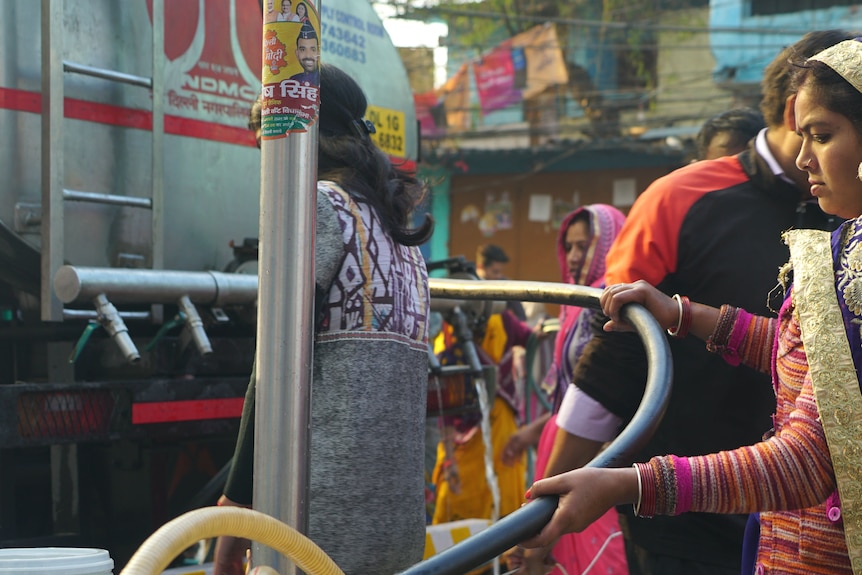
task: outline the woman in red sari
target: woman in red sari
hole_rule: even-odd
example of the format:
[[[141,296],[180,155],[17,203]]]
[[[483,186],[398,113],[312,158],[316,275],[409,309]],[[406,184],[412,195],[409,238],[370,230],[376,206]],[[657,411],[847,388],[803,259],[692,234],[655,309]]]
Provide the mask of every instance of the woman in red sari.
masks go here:
[[[597,411],[598,420],[594,422],[573,422],[566,417],[575,401],[590,401],[571,384],[573,369],[592,332],[590,324],[597,311],[572,306],[562,306],[560,313],[560,328],[555,343],[553,364],[542,384],[554,400],[554,414],[537,421],[532,427],[535,433],[541,430],[541,437],[538,441],[535,475],[536,481],[544,477],[557,432],[572,431],[572,425],[578,425],[578,433],[597,440],[609,440],[615,436],[621,422],[603,410]],[[594,204],[576,209],[563,220],[557,242],[557,251],[563,283],[604,287],[605,257],[626,217],[613,206]],[[554,546],[527,552],[521,573],[545,573],[552,564],[552,573],[559,575],[583,573],[589,568],[594,572],[610,575],[624,575],[628,573],[623,543],[616,511],[611,510],[582,533],[564,535]]]

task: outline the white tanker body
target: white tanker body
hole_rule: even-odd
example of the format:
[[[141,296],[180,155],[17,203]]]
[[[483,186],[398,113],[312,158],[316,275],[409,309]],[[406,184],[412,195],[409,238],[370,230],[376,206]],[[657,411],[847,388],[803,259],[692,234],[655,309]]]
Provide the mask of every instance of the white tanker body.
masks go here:
[[[261,85],[262,6],[259,0],[0,0],[0,257],[0,515],[0,546],[90,545],[109,549],[119,566],[150,532],[193,502],[210,503],[200,489],[230,457],[254,349],[255,309],[241,300],[201,299],[201,273],[210,272],[217,289],[248,287],[221,272],[253,272],[259,223],[260,155],[247,128],[248,111]],[[323,0],[318,29],[323,59],[353,74],[368,94],[379,145],[396,160],[414,161],[418,150],[412,95],[402,61],[370,4],[362,0]],[[132,296],[117,301],[95,298],[64,305],[54,289],[57,272],[66,264],[77,267],[170,270],[159,281],[192,278],[191,297]]]

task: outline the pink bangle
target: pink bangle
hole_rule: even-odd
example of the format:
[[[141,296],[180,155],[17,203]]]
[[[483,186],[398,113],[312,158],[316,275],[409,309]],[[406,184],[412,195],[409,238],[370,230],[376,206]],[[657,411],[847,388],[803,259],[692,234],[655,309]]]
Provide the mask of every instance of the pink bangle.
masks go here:
[[[681,296],[678,294],[674,294],[673,299],[677,301],[679,309],[679,317],[678,322],[675,328],[668,328],[667,333],[673,337],[678,338],[682,338],[687,336],[692,323],[692,315],[690,299],[686,296]]]
[[[738,350],[743,341],[748,330],[748,326],[752,316],[744,310],[740,309],[733,326],[726,350],[723,354],[725,361],[731,365],[739,365],[740,359]]]
[[[693,497],[692,474],[689,460],[687,458],[671,455],[674,471],[676,478],[676,506],[674,511],[674,515],[678,515],[690,511]]]

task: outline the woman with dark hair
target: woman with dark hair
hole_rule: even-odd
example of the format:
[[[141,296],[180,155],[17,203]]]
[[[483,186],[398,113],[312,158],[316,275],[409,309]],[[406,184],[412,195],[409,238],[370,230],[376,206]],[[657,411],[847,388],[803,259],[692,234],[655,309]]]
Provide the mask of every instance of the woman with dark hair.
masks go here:
[[[708,160],[730,155],[734,155],[746,149],[750,140],[756,137],[759,132],[766,127],[761,111],[752,108],[742,107],[732,109],[715,115],[706,120],[699,131],[695,139],[697,154],[696,160]]]
[[[427,273],[418,245],[429,239],[434,224],[428,216],[419,228],[409,226],[411,213],[423,196],[423,188],[413,176],[397,169],[369,138],[374,126],[364,119],[367,103],[364,93],[352,78],[332,65],[321,65],[321,104],[319,117],[318,172],[315,248],[315,332],[311,422],[309,536],[348,574],[395,573],[423,559],[425,537],[424,476],[424,435],[429,299]],[[247,394],[233,465],[220,504],[250,506],[252,493],[254,401],[254,374]],[[242,561],[249,542],[222,536],[216,546],[214,575],[238,575],[243,573]],[[373,495],[374,489],[386,484],[386,497]],[[249,127],[259,129],[260,120],[253,117]]]
[[[559,310],[560,329],[555,340],[553,362],[542,383],[554,404],[553,414],[546,414],[524,427],[508,442],[503,457],[513,457],[530,445],[537,445],[535,479],[541,479],[555,468],[549,462],[558,435],[568,432],[576,433],[603,444],[617,435],[621,420],[603,412],[594,417],[594,409],[587,418],[572,417],[576,404],[590,401],[588,397],[571,383],[573,371],[584,348],[592,336],[591,323],[599,311],[565,305]],[[625,215],[611,205],[593,204],[578,208],[567,215],[560,226],[556,247],[562,283],[600,287],[605,285],[606,256],[625,221]],[[565,535],[551,548],[532,550],[526,554],[524,573],[547,572],[557,575],[564,573],[584,573],[590,566],[604,575],[626,575],[628,571],[618,518],[615,510],[611,510],[583,533]],[[521,565],[520,550],[515,550],[509,561],[509,568]]]
[[[299,2],[296,7],[296,15],[301,23],[309,22],[308,11],[307,5],[303,2]]]
[[[706,347],[732,365],[741,364],[772,374],[776,401],[773,431],[759,444],[699,457],[660,456],[626,469],[580,469],[535,483],[530,496],[560,494],[559,507],[548,525],[526,545],[544,545],[564,531],[579,531],[611,506],[632,503],[638,516],[673,515],[689,512],[736,513],[760,512],[761,525],[755,573],[846,575],[862,573],[862,337],[862,184],[858,178],[862,159],[862,41],[850,40],[839,43],[800,63],[794,80],[799,92],[793,99],[795,127],[803,142],[795,166],[807,172],[810,191],[825,212],[849,219],[833,233],[800,229],[783,234],[790,249],[790,262],[780,270],[779,281],[786,294],[776,319],[760,317],[726,304],[719,309],[691,302],[679,293],[671,298],[644,282],[608,286],[601,297],[603,311],[612,319],[604,326],[607,331],[629,329],[620,316],[621,306],[631,302],[643,303],[674,338],[691,334],[706,341]]]

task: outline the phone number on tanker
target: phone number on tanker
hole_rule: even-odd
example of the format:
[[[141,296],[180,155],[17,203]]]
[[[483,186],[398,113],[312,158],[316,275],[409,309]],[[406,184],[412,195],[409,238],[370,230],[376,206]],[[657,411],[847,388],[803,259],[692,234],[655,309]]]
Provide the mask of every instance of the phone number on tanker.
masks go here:
[[[334,54],[354,61],[363,64],[366,62],[366,57],[363,50],[348,46],[336,41],[332,41],[324,38],[323,43],[323,52],[327,54]]]
[[[405,151],[404,148],[404,140],[402,136],[395,134],[377,132],[372,138],[382,150],[388,153],[393,153],[399,155],[403,155]]]

